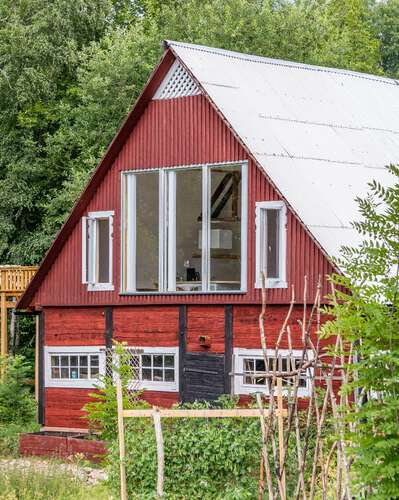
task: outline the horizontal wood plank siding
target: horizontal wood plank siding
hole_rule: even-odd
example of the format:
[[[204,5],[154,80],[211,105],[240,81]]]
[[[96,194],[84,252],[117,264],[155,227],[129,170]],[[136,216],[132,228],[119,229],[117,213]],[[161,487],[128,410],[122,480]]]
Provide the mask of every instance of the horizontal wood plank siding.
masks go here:
[[[113,339],[119,342],[126,342],[130,345],[135,346],[178,346],[179,314],[178,306],[160,306],[156,307],[152,306],[147,307],[143,306],[137,307],[115,307],[113,314]]]
[[[254,289],[255,233],[255,201],[276,200],[280,197],[262,171],[254,164],[230,130],[203,96],[192,96],[175,99],[151,101],[88,205],[87,211],[114,210],[114,291],[88,292],[86,285],[81,283],[81,222],[77,224],[33,299],[34,306],[59,305],[134,305],[179,304],[247,304],[260,302],[260,291]],[[120,182],[120,172],[126,170],[143,169],[244,160],[249,160],[248,197],[248,294],[169,294],[161,295],[153,294],[132,296],[120,295]],[[304,274],[309,277],[309,301],[314,296],[316,284],[319,276],[323,278],[332,271],[332,267],[296,217],[289,210],[287,225],[288,237],[287,260],[287,281],[294,284],[297,301],[302,301]],[[281,304],[289,302],[290,289],[274,289],[267,292],[268,303]]]
[[[224,333],[225,325],[224,306],[187,306],[186,352],[200,352],[223,353],[225,349],[224,342]],[[199,342],[199,337],[203,335],[211,337],[211,344],[209,348],[202,347]]]
[[[45,339],[44,344],[47,346],[74,346],[83,345],[92,346],[105,344],[105,315],[104,308],[100,307],[90,308],[86,307],[82,308],[51,308],[46,308],[45,317]]]

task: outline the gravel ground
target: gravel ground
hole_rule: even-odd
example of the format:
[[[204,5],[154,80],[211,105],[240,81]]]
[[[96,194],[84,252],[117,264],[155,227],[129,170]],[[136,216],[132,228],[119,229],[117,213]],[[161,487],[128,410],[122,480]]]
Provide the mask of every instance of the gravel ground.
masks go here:
[[[17,470],[29,472],[32,470],[46,474],[56,473],[61,474],[67,474],[74,477],[78,480],[86,483],[90,485],[95,485],[107,479],[107,475],[105,471],[101,469],[82,466],[75,464],[60,463],[53,461],[48,461],[34,458],[30,459],[26,458],[19,458],[15,459],[0,459],[0,474],[7,473],[7,471],[13,471]]]

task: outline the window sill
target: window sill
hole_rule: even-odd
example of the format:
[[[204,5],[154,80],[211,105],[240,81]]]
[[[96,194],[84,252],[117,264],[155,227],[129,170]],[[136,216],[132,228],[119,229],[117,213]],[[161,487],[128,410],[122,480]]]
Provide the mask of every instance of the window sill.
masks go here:
[[[87,286],[87,290],[90,291],[114,291],[114,286],[111,284],[88,284]]]
[[[235,391],[235,395],[250,395],[258,393],[264,394],[264,395],[268,396],[269,392],[267,388],[259,386],[258,388],[248,385],[240,385]],[[297,388],[297,396],[303,398],[310,397],[310,392],[308,388],[302,388]],[[288,395],[288,390],[283,387],[282,395]],[[273,394],[276,395],[276,388]]]
[[[288,288],[288,282],[277,279],[267,279],[265,284],[267,289],[277,289]],[[256,283],[255,286],[256,289],[261,289],[262,287],[262,283]]]
[[[68,389],[94,388],[100,385],[100,379],[91,379],[87,380],[81,379],[68,379],[60,380],[56,380],[48,380],[45,385],[46,388],[70,388]]]
[[[162,292],[156,291],[152,292],[146,291],[147,292],[133,291],[120,291],[118,295],[125,296],[144,296],[148,295],[167,296],[175,296],[198,295],[243,295],[248,292],[245,290],[236,290],[228,291],[224,290],[222,291],[168,291]]]
[[[138,384],[136,382],[132,382],[128,384],[128,388],[134,390],[154,391],[165,392],[177,392],[179,391],[177,382],[170,383],[166,382],[162,383],[163,382],[157,382],[145,381]]]

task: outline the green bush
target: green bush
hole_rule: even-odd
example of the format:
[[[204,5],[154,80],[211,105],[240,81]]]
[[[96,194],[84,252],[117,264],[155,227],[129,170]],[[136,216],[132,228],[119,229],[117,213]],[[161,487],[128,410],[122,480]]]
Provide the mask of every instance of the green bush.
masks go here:
[[[23,356],[7,356],[5,357],[0,357],[0,371],[3,377],[0,377],[0,424],[23,424],[32,422],[36,413],[36,404],[30,388],[27,384],[27,381],[31,368]]]

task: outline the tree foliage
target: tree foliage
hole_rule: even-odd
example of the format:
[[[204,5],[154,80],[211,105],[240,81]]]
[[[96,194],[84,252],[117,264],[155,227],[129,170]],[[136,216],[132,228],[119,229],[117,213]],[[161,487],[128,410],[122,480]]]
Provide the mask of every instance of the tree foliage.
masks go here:
[[[391,165],[389,169],[393,177],[392,187],[382,186],[376,182],[370,183],[370,194],[366,199],[358,199],[359,208],[362,219],[353,225],[364,241],[358,248],[344,248],[338,264],[344,275],[335,276],[337,294],[330,311],[336,318],[325,325],[325,331],[329,334],[340,332],[346,340],[355,345],[356,359],[350,366],[354,378],[346,389],[358,394],[359,404],[352,407],[350,417],[355,425],[354,430],[348,437],[355,456],[354,464],[358,485],[371,493],[370,498],[385,500],[399,498],[399,213],[399,168]]]
[[[162,39],[173,39],[210,45],[267,56],[378,73],[396,74],[397,63],[394,45],[398,39],[397,0],[391,0],[381,5],[368,0],[166,0],[54,0],[4,0],[0,6],[0,232],[0,262],[30,264],[39,262],[84,185],[141,89],[162,52],[161,43]]]

